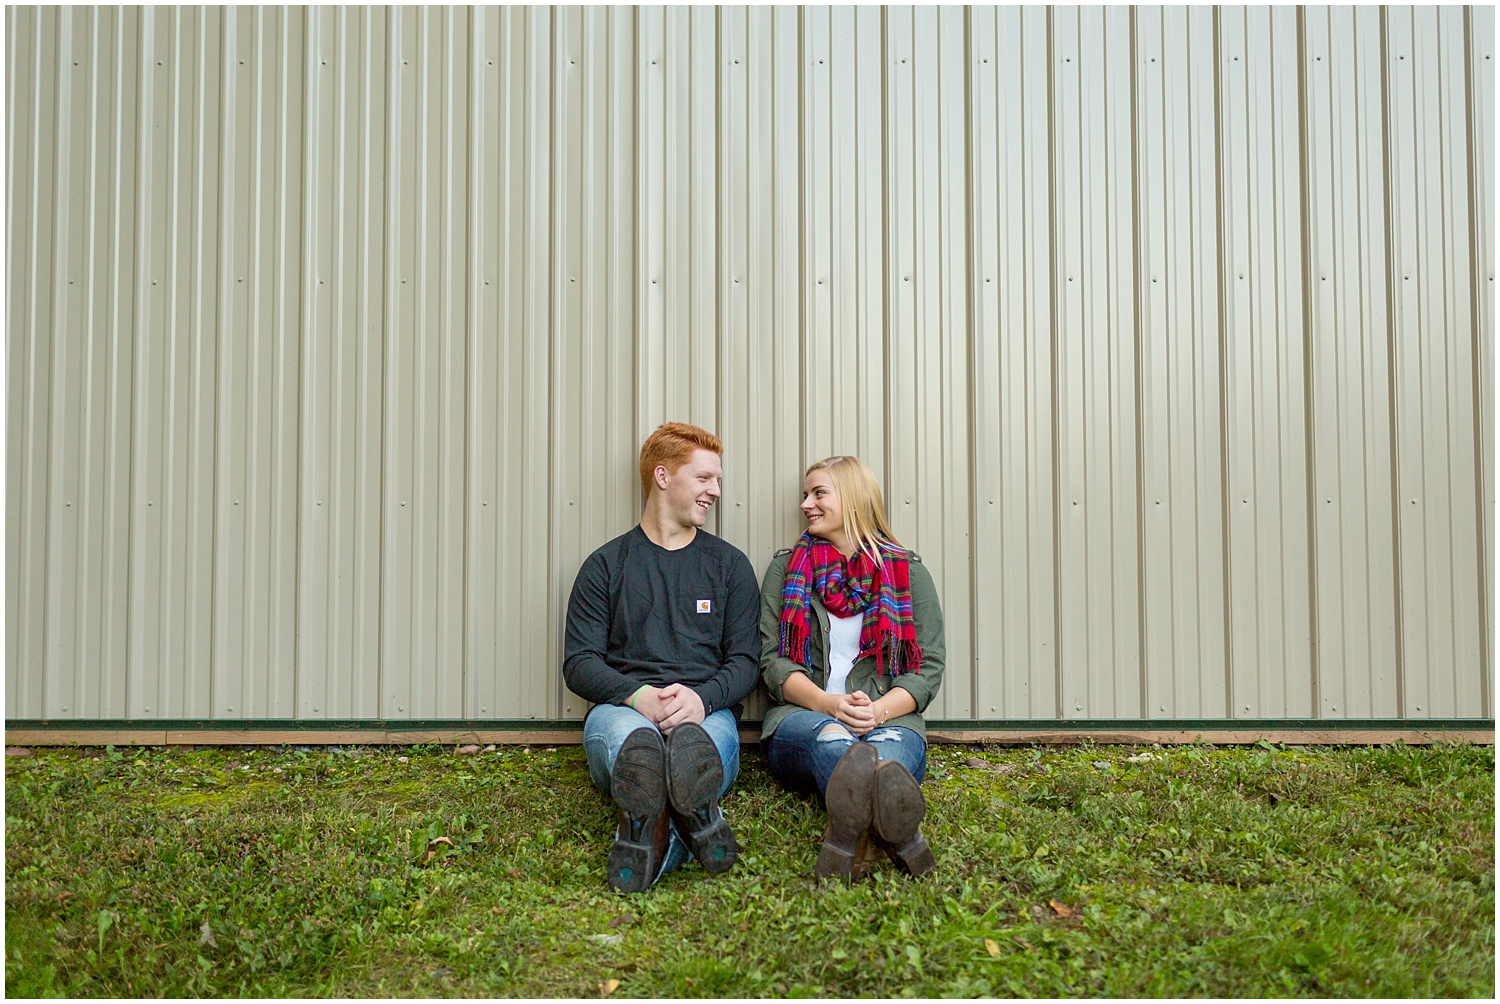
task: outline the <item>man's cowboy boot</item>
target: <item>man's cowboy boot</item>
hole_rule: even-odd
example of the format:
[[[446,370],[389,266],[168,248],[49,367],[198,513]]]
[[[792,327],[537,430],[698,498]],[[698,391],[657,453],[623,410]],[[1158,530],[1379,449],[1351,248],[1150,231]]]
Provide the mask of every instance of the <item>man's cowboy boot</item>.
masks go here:
[[[934,867],[935,860],[927,842],[920,832],[920,824],[925,816],[925,799],[916,780],[904,766],[895,761],[882,761],[874,770],[874,804],[871,831],[878,845],[909,875],[918,876]]]
[[[673,820],[688,847],[706,871],[717,874],[726,871],[737,861],[738,844],[718,805],[718,792],[723,783],[723,767],[717,747],[706,731],[695,722],[676,726],[667,741],[666,764],[666,790]]]
[[[609,854],[608,878],[612,887],[621,892],[642,892],[655,880],[665,855],[670,828],[667,812],[665,752],[660,734],[654,728],[642,727],[632,732],[621,746],[612,771],[611,792],[619,811],[617,833]]]
[[[853,743],[843,756],[830,777],[825,794],[825,802],[829,819],[815,870],[818,878],[839,877],[852,879],[859,843],[869,834],[873,808],[874,776],[877,754],[867,743]]]

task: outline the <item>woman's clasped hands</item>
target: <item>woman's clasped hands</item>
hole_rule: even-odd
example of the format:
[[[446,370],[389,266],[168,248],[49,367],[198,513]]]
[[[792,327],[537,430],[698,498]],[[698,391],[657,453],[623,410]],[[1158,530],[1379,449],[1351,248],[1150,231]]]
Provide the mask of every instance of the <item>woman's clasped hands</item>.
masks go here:
[[[856,736],[863,736],[877,726],[879,716],[874,704],[864,691],[856,691],[851,694],[830,694],[831,702],[830,713]]]

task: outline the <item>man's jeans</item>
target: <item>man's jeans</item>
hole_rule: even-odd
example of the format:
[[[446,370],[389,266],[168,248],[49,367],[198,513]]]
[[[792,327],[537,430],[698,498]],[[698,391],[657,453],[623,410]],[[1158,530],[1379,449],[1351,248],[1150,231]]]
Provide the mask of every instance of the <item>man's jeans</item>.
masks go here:
[[[819,737],[825,726],[838,723],[835,717],[804,709],[793,712],[783,719],[769,738],[766,750],[770,773],[781,783],[792,790],[825,795],[829,779],[839,761],[855,742],[865,742],[874,748],[880,761],[893,760],[903,764],[919,783],[925,775],[926,742],[917,732],[903,727],[888,726],[875,729],[856,740],[838,732],[826,738]]]
[[[584,723],[584,744],[590,776],[598,788],[607,795],[612,795],[611,781],[615,760],[624,741],[635,730],[642,727],[656,728],[649,719],[630,708],[617,705],[598,705],[589,712]],[[719,793],[720,798],[727,794],[737,778],[740,764],[740,751],[737,720],[731,710],[723,709],[710,714],[701,724],[713,741],[720,755],[724,777]],[[673,822],[668,847],[661,869],[651,884],[692,856]]]

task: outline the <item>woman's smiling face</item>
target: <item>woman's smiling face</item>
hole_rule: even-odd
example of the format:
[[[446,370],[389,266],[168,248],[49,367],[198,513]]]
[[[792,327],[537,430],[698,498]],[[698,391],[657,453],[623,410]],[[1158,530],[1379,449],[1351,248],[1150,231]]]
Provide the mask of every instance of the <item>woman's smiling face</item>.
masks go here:
[[[842,502],[827,470],[819,468],[809,472],[804,481],[804,493],[800,508],[808,520],[808,529],[812,534],[837,545],[842,542],[844,528]]]

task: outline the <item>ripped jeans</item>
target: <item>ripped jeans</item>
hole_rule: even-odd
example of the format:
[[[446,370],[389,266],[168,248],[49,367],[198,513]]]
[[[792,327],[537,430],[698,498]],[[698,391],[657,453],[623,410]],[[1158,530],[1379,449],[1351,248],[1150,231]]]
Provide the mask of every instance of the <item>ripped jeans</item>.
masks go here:
[[[830,723],[839,724],[832,716],[803,709],[791,713],[778,725],[767,741],[766,751],[770,773],[782,784],[791,790],[811,793],[815,789],[820,797],[825,795],[828,782],[838,762],[855,741],[867,742],[875,749],[880,760],[894,760],[903,764],[919,783],[925,774],[926,742],[917,732],[903,727],[883,727],[874,729],[858,740],[842,735],[820,738],[820,732]]]

